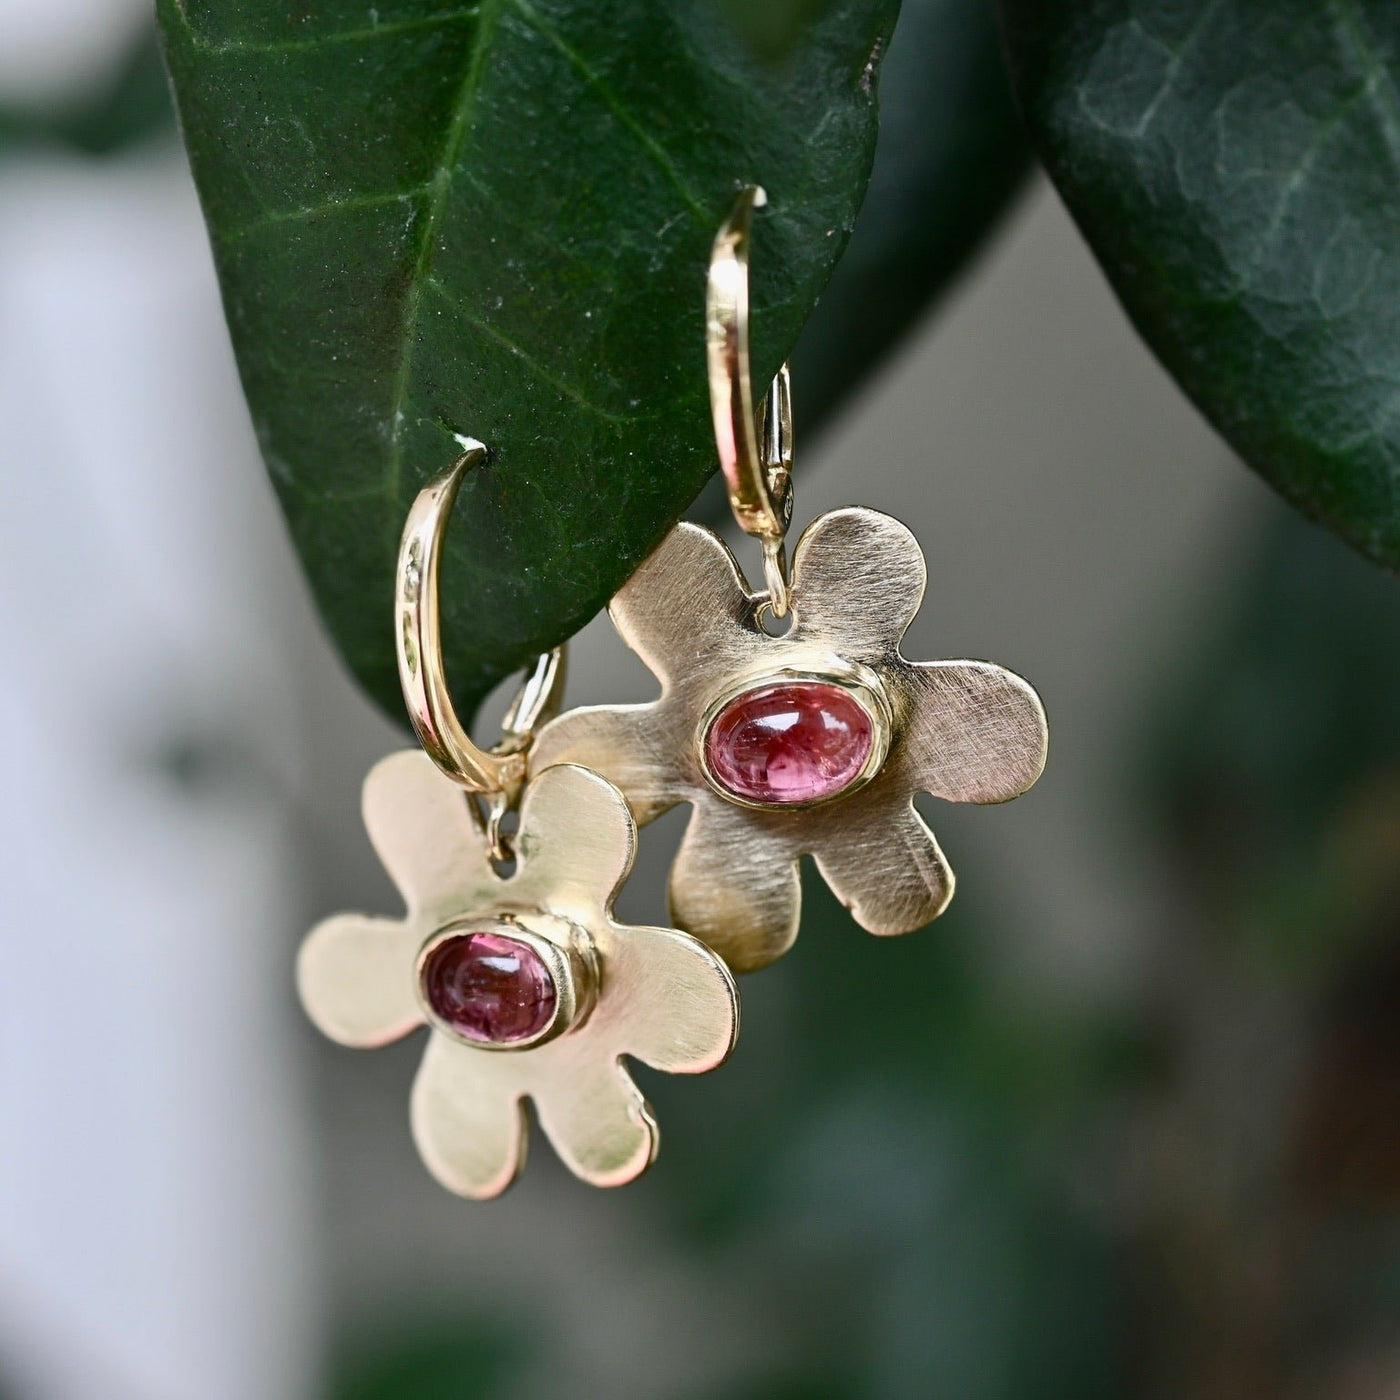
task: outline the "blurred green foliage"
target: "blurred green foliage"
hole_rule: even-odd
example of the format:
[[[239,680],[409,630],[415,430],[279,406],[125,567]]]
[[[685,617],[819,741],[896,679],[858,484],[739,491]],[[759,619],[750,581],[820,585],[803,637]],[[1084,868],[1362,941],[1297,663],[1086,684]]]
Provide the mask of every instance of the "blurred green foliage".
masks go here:
[[[97,156],[110,155],[146,140],[174,134],[173,108],[153,26],[142,33],[105,78],[80,102],[60,106],[21,108],[0,106],[0,150],[37,146],[60,146]]]
[[[1173,902],[1160,976],[1144,1008],[1169,1070],[1143,1110],[1154,1126],[1145,1167],[1154,1187],[1139,1217],[1136,1272],[1144,1311],[1136,1351],[1154,1393],[1204,1397],[1326,1395],[1386,1400],[1400,1376],[1394,1339],[1400,1329],[1400,863],[1400,587],[1326,535],[1279,511],[1235,595],[1193,628],[1194,652],[1165,672],[1143,776],[1146,805],[1156,812]]]
[[[1307,980],[1349,960],[1395,892],[1400,867],[1400,586],[1352,560],[1322,533],[1297,524],[1280,524],[1261,551],[1250,586],[1236,598],[1228,626],[1201,624],[1201,650],[1162,718],[1149,781],[1170,833],[1245,950]]]
[[[995,991],[976,952],[978,913],[965,907],[956,925],[900,940],[874,940],[855,926],[819,878],[807,878],[802,948],[775,968],[744,982],[750,1022],[774,1011],[751,995],[760,979],[787,1010],[781,1043],[766,1058],[740,1053],[698,1108],[673,1083],[651,1075],[646,1083],[667,1125],[671,1170],[641,1188],[665,1193],[693,1248],[713,1250],[746,1236],[790,1296],[776,1301],[786,1322],[802,1329],[792,1349],[811,1363],[796,1375],[765,1378],[753,1392],[851,1396],[1090,1397],[1117,1394],[1112,1244],[1056,1178],[1094,1090],[1120,1082],[1125,1064],[1118,1028],[1033,1021]]]
[[[511,1345],[507,1327],[491,1332],[458,1320],[426,1327],[416,1319],[402,1319],[384,1336],[347,1339],[330,1382],[329,1395],[335,1400],[486,1400],[500,1393],[518,1366],[518,1349]]]

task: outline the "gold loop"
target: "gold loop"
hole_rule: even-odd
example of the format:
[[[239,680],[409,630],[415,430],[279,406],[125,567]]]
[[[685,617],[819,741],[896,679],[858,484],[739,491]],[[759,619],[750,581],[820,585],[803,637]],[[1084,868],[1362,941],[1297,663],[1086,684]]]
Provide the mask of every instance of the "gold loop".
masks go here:
[[[536,731],[560,712],[566,677],[566,648],[561,646],[538,656],[534,664],[524,675],[517,693],[502,720],[502,730],[506,737],[500,747],[503,752],[527,748]]]
[[[767,203],[763,188],[749,185],[741,192],[713,244],[707,287],[707,358],[712,414],[717,449],[735,519],[743,531],[766,542],[781,542],[792,514],[791,468],[792,454],[790,386],[786,364],[781,368],[760,408],[762,427],[756,419],[750,375],[748,254],[752,210]],[[784,596],[780,617],[788,605]],[[773,598],[775,612],[780,600]]]
[[[502,822],[512,804],[505,793],[495,793],[490,799],[485,824],[485,835],[490,857],[494,862],[505,863],[515,858],[513,844],[502,829]]]
[[[790,608],[790,591],[787,556],[785,542],[781,538],[776,540],[765,539],[762,543],[764,572],[768,606],[773,615],[780,619],[786,616]]]
[[[470,791],[497,796],[508,806],[514,803],[525,781],[528,748],[536,727],[557,712],[563,691],[565,670],[563,647],[541,655],[527,674],[503,722],[505,740],[489,752],[478,746],[458,717],[450,697],[441,650],[438,574],[445,525],[465,472],[485,459],[486,447],[472,442],[453,466],[420,491],[406,519],[398,556],[395,605],[397,660],[403,696],[414,730],[425,751],[448,777]]]

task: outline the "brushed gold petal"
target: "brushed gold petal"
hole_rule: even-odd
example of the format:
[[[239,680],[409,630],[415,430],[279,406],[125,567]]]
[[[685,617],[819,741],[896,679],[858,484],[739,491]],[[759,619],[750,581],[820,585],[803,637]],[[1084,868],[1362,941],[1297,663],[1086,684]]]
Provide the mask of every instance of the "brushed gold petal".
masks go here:
[[[910,802],[896,806],[866,804],[851,812],[840,830],[829,830],[821,842],[814,842],[813,859],[836,896],[863,928],[874,935],[889,936],[912,932],[937,918],[946,908],[954,893],[954,877],[933,834]]]
[[[739,997],[732,977],[709,949],[690,935],[669,929],[631,927],[619,929],[609,943],[610,994],[625,1032],[627,1051],[651,1067],[673,1073],[702,1073],[714,1068],[727,1059],[737,1039],[739,1023]]]
[[[597,999],[580,1022],[553,1040],[516,1051],[480,1050],[450,1042],[445,1052],[430,1047],[414,1097],[415,1134],[434,1174],[463,1194],[486,1195],[504,1188],[515,1168],[501,1164],[497,1103],[534,1099],[544,1128],[567,1164],[586,1180],[602,1185],[619,1184],[644,1170],[656,1152],[656,1129],[644,1101],[620,1061],[638,1040],[717,1063],[733,1040],[736,1019],[732,978],[717,958],[693,940],[672,931],[620,926],[610,917],[613,894],[631,866],[636,831],[622,795],[599,775],[573,765],[557,765],[540,772],[526,788],[515,845],[519,870],[508,880],[496,879],[483,913],[537,907],[581,930],[591,943],[597,972]],[[646,956],[668,940],[677,940],[689,957]],[[662,1042],[653,1020],[675,1020],[671,1047]],[[483,1115],[491,1125],[484,1148],[478,1145]],[[463,1119],[450,1100],[461,1095]]]
[[[423,935],[414,924],[345,913],[323,921],[304,940],[297,959],[297,986],[306,1014],[325,1035],[343,1045],[368,1048],[384,1045],[401,1038],[423,1021],[414,980],[414,958]]]
[[[707,794],[696,794],[693,813],[670,874],[670,907],[674,922],[720,955],[735,973],[766,967],[790,948],[797,934],[800,915],[800,885],[796,850],[787,841],[771,832],[757,814]]]
[[[568,1079],[558,1078],[540,1086],[533,1095],[540,1124],[562,1160],[579,1178],[600,1187],[621,1185],[634,1179],[654,1161],[659,1144],[659,1131],[649,1105],[622,1063],[615,1058],[595,1058],[574,1065]]]
[[[677,749],[679,726],[673,721],[667,699],[643,705],[582,707],[568,711],[548,723],[538,735],[530,753],[531,772],[537,774],[551,766],[564,763],[580,764],[607,779],[624,793],[638,825],[647,823],[683,799],[687,786],[677,778]]]
[[[424,1019],[416,973],[426,940],[450,936],[459,927],[509,920],[520,937],[547,940],[555,977],[578,975],[587,987],[557,1037],[519,1048],[470,1046],[442,1027],[432,1030],[410,1106],[414,1138],[433,1176],[456,1193],[479,1198],[497,1195],[511,1183],[524,1163],[527,1127],[523,1100],[533,1097],[564,1161],[585,1179],[604,1186],[632,1179],[654,1158],[658,1134],[649,1110],[620,1060],[633,1049],[659,1065],[697,1072],[720,1062],[733,1044],[738,1018],[733,980],[718,958],[686,935],[670,930],[628,928],[612,921],[611,900],[632,864],[636,829],[622,794],[599,775],[569,763],[544,769],[527,787],[521,802],[516,875],[502,879],[486,857],[486,837],[456,789],[422,754],[408,753],[381,762],[366,783],[366,814],[377,846],[403,888],[411,913],[401,922],[342,914],[311,933],[300,954],[299,977],[308,1012],[323,1031],[346,1044],[376,1046],[403,1034]]]
[[[848,507],[820,515],[801,535],[793,555],[792,592],[796,620],[791,634],[794,639],[823,644],[850,660],[876,664],[895,652],[899,641],[918,610],[925,590],[926,572],[923,554],[913,533],[895,518],[863,507]]]
[[[470,812],[466,793],[438,770],[429,757],[420,750],[404,750],[389,755],[374,766],[365,779],[362,802],[364,821],[374,848],[406,902],[411,914],[421,914],[429,921],[461,911],[496,882],[484,842]]]
[[[541,1124],[567,1165],[586,1180],[599,1185],[617,1185],[643,1171],[655,1155],[658,1133],[650,1111],[621,1060],[628,1053],[662,1068],[695,1073],[715,1066],[728,1054],[737,1032],[737,999],[732,978],[717,957],[697,941],[672,930],[617,925],[611,921],[589,929],[600,969],[598,1001],[585,1021],[556,1039],[517,1054],[478,1052],[500,1091],[529,1097],[535,1102]]]
[[[608,612],[621,636],[663,683],[683,679],[717,661],[726,664],[734,648],[758,643],[753,629],[754,603],[732,553],[716,534],[700,526],[683,522],[674,527],[611,602]]]
[[[901,664],[897,670],[910,698],[900,763],[916,789],[954,802],[1001,803],[1019,796],[1035,783],[1045,766],[1048,738],[1047,720],[1039,696],[1027,681],[1000,666],[980,661],[943,661]]]
[[[631,869],[636,849],[636,829],[623,796],[612,784],[586,768],[567,763],[543,770],[527,787],[521,804],[519,829],[514,844],[518,861],[517,874],[510,882],[511,898],[530,901],[587,928],[607,921],[612,898]]]
[[[499,1195],[515,1180],[524,1164],[527,1145],[527,1121],[519,1090],[511,1086],[509,1066],[500,1065],[507,1057],[462,1046],[435,1032],[431,1035],[413,1087],[411,1102],[411,1123],[414,1140],[425,1165],[442,1185],[459,1195],[483,1200]]]
[[[645,706],[597,707],[560,718],[541,736],[541,753],[551,761],[564,757],[595,768],[616,781],[640,822],[683,800],[695,808],[670,877],[674,921],[721,955],[735,972],[762,968],[786,951],[796,936],[800,903],[797,857],[810,850],[857,918],[877,933],[902,933],[936,917],[951,896],[953,879],[931,833],[911,806],[920,789],[950,800],[989,802],[1012,798],[1036,780],[1045,760],[1044,712],[1032,687],[1005,669],[980,662],[907,663],[898,645],[922,598],[927,573],[913,533],[890,516],[854,506],[822,516],[806,529],[795,551],[792,581],[794,625],[784,636],[770,636],[757,624],[757,604],[722,541],[696,526],[678,526],[614,602],[613,614],[623,637],[663,681],[662,698]],[[770,808],[729,800],[702,754],[706,722],[724,706],[767,683],[795,680],[837,683],[860,696],[878,731],[869,769],[852,789],[806,807]]]

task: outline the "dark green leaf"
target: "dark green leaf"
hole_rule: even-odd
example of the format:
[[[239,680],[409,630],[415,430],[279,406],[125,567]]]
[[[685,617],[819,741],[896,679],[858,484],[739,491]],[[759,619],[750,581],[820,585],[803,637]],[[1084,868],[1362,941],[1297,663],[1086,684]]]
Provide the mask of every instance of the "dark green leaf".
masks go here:
[[[463,708],[533,654],[567,637],[606,601],[700,488],[713,466],[703,359],[703,279],[712,235],[744,182],[768,188],[754,292],[757,373],[770,376],[791,346],[842,250],[862,195],[876,136],[875,64],[893,22],[896,0],[832,0],[779,64],[759,59],[711,0],[489,0],[455,9],[427,0],[385,0],[376,10],[342,0],[307,9],[269,0],[161,0],[160,13],[185,136],[214,243],[232,335],[263,450],[323,613],[349,665],[383,705],[399,713],[389,609],[397,535],[414,492],[458,455],[457,434],[484,440],[493,457],[463,485],[448,546],[444,616],[449,665]]]
[[[915,324],[959,270],[1021,184],[1029,165],[1029,148],[1005,78],[991,0],[905,0],[880,78],[880,133],[868,192],[846,252],[801,336],[792,360],[798,431],[803,437],[820,426]]]
[[[1400,568],[1400,108],[1400,7],[1382,0],[1001,0],[1014,82],[1047,167],[1141,332],[1179,382],[1237,450],[1293,504],[1375,559]]]
[[[752,0],[717,0],[721,11],[746,39],[756,54],[770,62],[781,62],[798,43],[807,27],[822,14],[826,0],[762,0],[759,4]]]

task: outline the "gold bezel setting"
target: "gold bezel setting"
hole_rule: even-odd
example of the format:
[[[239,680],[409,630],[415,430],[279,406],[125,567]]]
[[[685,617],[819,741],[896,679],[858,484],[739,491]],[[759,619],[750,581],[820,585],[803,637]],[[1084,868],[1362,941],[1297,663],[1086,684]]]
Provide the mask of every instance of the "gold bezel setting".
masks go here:
[[[894,714],[880,679],[869,667],[832,658],[810,668],[789,667],[752,673],[726,688],[706,708],[696,731],[696,755],[699,769],[709,787],[729,803],[756,810],[773,811],[802,811],[836,802],[865,786],[877,775],[887,759],[894,732]],[[710,734],[717,720],[734,702],[750,694],[756,695],[770,688],[806,684],[824,685],[842,690],[857,704],[870,722],[871,739],[869,751],[859,772],[834,791],[804,801],[768,802],[743,797],[726,785],[712,769],[708,755]]]
[[[415,964],[415,988],[426,1022],[458,1043],[485,1051],[506,1052],[530,1049],[555,1039],[584,1022],[596,1001],[599,980],[593,944],[584,931],[566,919],[541,911],[503,913],[477,919],[469,916],[455,919],[437,929],[422,945]],[[426,990],[426,974],[433,953],[447,941],[479,933],[494,934],[525,945],[541,959],[555,989],[555,1005],[549,1021],[534,1035],[508,1041],[490,1041],[465,1034],[435,1011]]]

